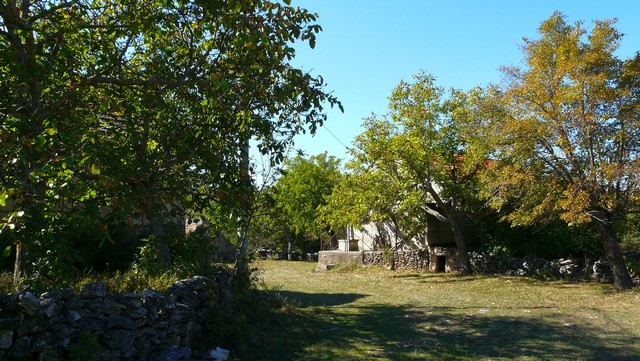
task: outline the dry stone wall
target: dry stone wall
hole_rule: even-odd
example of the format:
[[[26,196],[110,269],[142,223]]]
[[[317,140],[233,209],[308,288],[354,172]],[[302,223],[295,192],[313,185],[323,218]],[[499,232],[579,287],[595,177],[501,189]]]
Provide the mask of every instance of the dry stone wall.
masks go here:
[[[590,273],[585,268],[585,263],[575,259],[567,259],[549,260],[538,258],[528,257],[520,258],[501,255],[490,255],[486,254],[472,253],[470,256],[472,265],[477,273],[514,275],[547,278],[563,278],[567,279],[574,278],[579,278]]]
[[[395,269],[411,269],[423,271],[429,270],[429,258],[427,252],[420,250],[412,250],[408,251],[404,250],[398,250],[394,251],[363,251],[363,263],[367,265],[374,265],[388,267],[392,267]]]
[[[472,264],[478,273],[501,274],[537,277],[542,278],[571,279],[593,280],[599,282],[612,283],[613,279],[610,267],[607,261],[602,259],[592,260],[587,258],[573,259],[561,259],[551,260],[529,257],[520,258],[498,255],[490,255],[475,253],[470,254]],[[633,279],[636,284],[640,284],[640,250],[624,252],[624,256],[630,269]]]
[[[476,272],[487,274],[500,274],[535,277],[540,278],[569,279],[589,279],[601,282],[612,282],[611,270],[606,260],[572,259],[560,259],[552,260],[530,257],[519,258],[501,255],[494,255],[471,252],[470,259],[472,266]],[[390,267],[397,269],[411,269],[423,271],[430,270],[429,254],[424,251],[374,251],[363,251],[363,264]],[[631,269],[636,284],[640,284],[640,250],[625,252],[625,258],[629,264],[636,266]]]
[[[85,285],[78,294],[72,289],[52,290],[37,297],[28,292],[18,292],[8,295],[0,295],[0,360],[56,360],[79,356],[73,352],[88,352],[93,360],[169,360],[172,353],[185,355],[202,328],[204,323],[215,307],[219,307],[231,297],[228,286],[230,277],[228,273],[220,273],[213,277],[197,277],[176,282],[163,294],[151,288],[140,293],[111,295],[103,283],[93,283]]]

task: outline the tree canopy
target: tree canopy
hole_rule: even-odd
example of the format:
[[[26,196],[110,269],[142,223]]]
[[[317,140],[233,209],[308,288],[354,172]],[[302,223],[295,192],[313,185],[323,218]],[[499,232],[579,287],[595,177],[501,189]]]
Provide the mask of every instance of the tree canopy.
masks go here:
[[[369,221],[393,222],[405,239],[419,235],[425,224],[424,215],[430,214],[451,225],[456,234],[456,213],[480,206],[478,194],[514,226],[531,226],[543,220],[550,224],[559,219],[570,225],[597,224],[605,254],[612,268],[616,285],[623,288],[630,287],[631,283],[614,227],[638,209],[640,173],[639,83],[640,53],[623,61],[614,55],[622,38],[611,20],[597,21],[588,33],[580,22],[569,24],[561,13],[555,13],[539,27],[540,39],[523,39],[524,65],[503,67],[504,78],[502,84],[473,89],[467,93],[452,91],[447,97],[442,88],[435,86],[433,77],[423,73],[416,76],[413,83],[401,82],[390,96],[389,115],[365,119],[364,132],[356,138],[353,161],[346,166],[352,171],[332,196],[333,211],[328,217],[338,223],[358,224]],[[464,239],[456,236],[459,254],[465,254]],[[589,235],[589,229],[581,228],[580,234]]]
[[[324,153],[307,158],[298,156],[286,162],[283,174],[278,180],[274,187],[273,194],[280,216],[287,220],[288,232],[300,235],[307,239],[316,240],[328,230],[329,225],[323,223],[320,214],[323,207],[327,204],[327,200],[342,177],[340,166],[340,160],[332,156]]]
[[[474,198],[473,179],[477,169],[475,162],[466,157],[466,142],[463,130],[469,116],[467,109],[470,95],[454,90],[446,94],[443,88],[436,85],[434,77],[424,72],[414,75],[414,82],[400,82],[389,99],[389,113],[384,116],[367,118],[364,123],[365,131],[355,139],[354,160],[347,165],[353,171],[333,196],[334,209],[341,203],[346,204],[346,208],[333,210],[328,217],[336,222],[348,222],[352,225],[359,225],[362,221],[388,222],[392,224],[399,238],[405,241],[425,238],[427,213],[451,226],[460,256],[460,270],[464,273],[471,273],[465,241],[460,225],[460,216]]]
[[[594,222],[598,225],[606,255],[612,268],[616,285],[625,288],[632,285],[613,227],[639,201],[640,167],[640,116],[638,98],[638,72],[639,56],[625,60],[618,59],[614,54],[623,36],[614,28],[614,20],[596,21],[588,34],[580,22],[569,24],[561,13],[555,13],[539,27],[540,39],[526,39],[523,47],[524,67],[503,67],[505,78],[502,86],[495,89],[494,115],[485,119],[487,126],[480,132],[495,150],[492,155],[497,161],[484,179],[484,193],[496,209],[512,203],[507,219],[514,224],[529,224],[542,218],[558,216],[569,224]]]
[[[333,96],[325,91],[322,78],[312,76],[289,64],[295,53],[293,42],[304,41],[314,46],[316,33],[322,29],[315,22],[317,16],[302,9],[271,1],[185,1],[170,2],[147,0],[133,3],[116,0],[20,1],[0,2],[0,109],[1,129],[0,206],[10,204],[3,209],[0,221],[11,226],[16,245],[26,245],[35,233],[67,211],[109,208],[129,215],[138,214],[149,220],[160,238],[164,232],[162,222],[171,211],[203,208],[214,202],[236,201],[251,189],[243,150],[250,139],[255,139],[261,152],[270,155],[273,162],[282,162],[287,145],[294,135],[308,128],[313,132],[327,118],[322,111],[325,104],[342,106]]]

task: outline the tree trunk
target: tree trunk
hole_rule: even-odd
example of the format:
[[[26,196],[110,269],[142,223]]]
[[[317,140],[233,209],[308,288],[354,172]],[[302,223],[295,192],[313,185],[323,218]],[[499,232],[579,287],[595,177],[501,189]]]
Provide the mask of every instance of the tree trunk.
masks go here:
[[[239,245],[236,257],[236,261],[234,266],[235,270],[238,274],[248,274],[249,270],[248,240],[246,232],[243,228],[238,231],[238,239]]]
[[[618,288],[625,289],[631,288],[633,284],[630,274],[626,266],[624,258],[613,228],[613,223],[606,218],[600,218],[602,219],[597,221],[605,253],[612,272],[614,283]]]
[[[238,240],[238,245],[234,269],[238,277],[236,282],[249,282],[250,273],[250,269],[249,265],[250,261],[248,249],[249,242],[248,235],[248,229],[252,219],[248,214],[245,218],[239,218],[239,226],[237,234]]]
[[[240,216],[245,218],[240,220],[240,226],[238,230],[238,237],[239,245],[234,268],[238,276],[238,280],[249,282],[249,261],[248,246],[249,242],[247,233],[252,220],[252,214],[254,210],[250,203],[249,192],[247,188],[240,198]],[[249,136],[245,134],[241,137],[240,152],[241,159],[240,164],[240,176],[246,187],[250,187],[251,183],[249,149]]]
[[[165,268],[169,268],[171,265],[171,257],[168,243],[165,230],[159,217],[155,215],[148,215],[151,227],[151,230],[156,239],[158,247],[158,262],[160,267]]]
[[[444,202],[440,196],[429,183],[427,190],[434,200],[439,208],[445,215],[446,221],[451,228],[454,235],[454,240],[456,245],[458,265],[458,271],[463,275],[469,275],[472,273],[472,269],[463,233],[455,217],[455,207],[451,201],[451,206]],[[434,212],[428,212],[437,218],[438,218]],[[427,210],[430,210],[427,205]]]
[[[472,273],[472,269],[466,245],[462,231],[453,216],[451,216],[449,221],[454,234],[454,238],[456,245],[457,252],[457,256],[459,271],[462,275],[469,275]]]
[[[287,257],[288,261],[292,261],[291,248],[291,239],[290,234],[288,230],[286,230],[285,233],[285,235],[287,243]]]
[[[22,244],[18,242],[16,245],[16,252],[14,266],[14,270],[13,277],[14,285],[18,285],[23,275],[24,259],[24,248]]]

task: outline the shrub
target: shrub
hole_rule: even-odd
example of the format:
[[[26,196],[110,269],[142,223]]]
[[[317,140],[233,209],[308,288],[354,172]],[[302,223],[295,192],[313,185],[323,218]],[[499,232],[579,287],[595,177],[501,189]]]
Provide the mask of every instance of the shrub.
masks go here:
[[[15,290],[15,286],[13,282],[13,275],[10,273],[6,272],[2,272],[1,274],[0,272],[0,293],[4,294],[13,293]]]

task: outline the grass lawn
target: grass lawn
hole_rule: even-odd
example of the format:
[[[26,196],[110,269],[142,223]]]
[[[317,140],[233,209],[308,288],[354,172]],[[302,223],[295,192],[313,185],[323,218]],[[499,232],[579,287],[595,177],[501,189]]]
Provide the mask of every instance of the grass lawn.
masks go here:
[[[525,278],[501,276],[469,276],[392,271],[379,268],[340,268],[325,272],[314,272],[316,263],[276,261],[261,261],[254,264],[260,271],[269,299],[253,315],[250,326],[243,337],[248,341],[237,349],[235,356],[241,360],[441,360],[445,359],[484,360],[640,360],[640,289],[619,292],[609,285],[559,282],[543,282]]]

